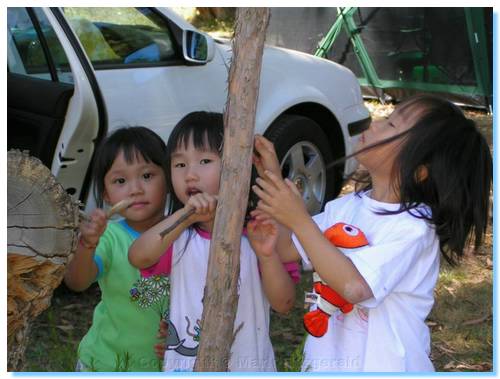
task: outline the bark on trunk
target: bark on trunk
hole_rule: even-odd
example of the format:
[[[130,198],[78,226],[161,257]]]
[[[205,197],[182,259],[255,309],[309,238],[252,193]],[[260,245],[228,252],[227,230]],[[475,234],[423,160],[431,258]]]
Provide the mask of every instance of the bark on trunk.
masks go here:
[[[53,291],[61,282],[69,255],[76,249],[78,221],[78,207],[55,179],[49,170],[37,159],[17,150],[10,150],[8,154],[8,181],[7,185],[8,205],[8,257],[7,262],[8,278],[7,310],[8,322],[8,371],[22,371],[24,366],[24,353],[28,342],[27,337],[31,321],[50,305]]]
[[[239,264],[240,242],[249,191],[254,127],[260,77],[260,72],[265,36],[270,14],[268,8],[237,8],[235,35],[232,48],[233,54],[229,75],[228,98],[224,119],[225,129],[222,170],[218,204],[210,249],[210,254],[204,299],[201,339],[194,371],[227,371],[232,343],[240,325],[234,325],[238,301],[237,291],[240,268]]]

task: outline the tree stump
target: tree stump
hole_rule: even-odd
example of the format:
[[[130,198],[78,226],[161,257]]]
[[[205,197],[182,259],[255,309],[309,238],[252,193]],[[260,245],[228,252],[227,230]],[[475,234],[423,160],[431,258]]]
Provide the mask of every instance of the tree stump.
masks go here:
[[[42,164],[40,160],[18,150],[8,151],[7,215],[8,233],[7,287],[8,295],[7,307],[8,329],[8,371],[22,371],[24,366],[24,354],[28,342],[27,338],[31,321],[49,306],[54,289],[61,283],[69,256],[76,249],[79,218],[79,210],[77,205],[56,180],[47,167]]]

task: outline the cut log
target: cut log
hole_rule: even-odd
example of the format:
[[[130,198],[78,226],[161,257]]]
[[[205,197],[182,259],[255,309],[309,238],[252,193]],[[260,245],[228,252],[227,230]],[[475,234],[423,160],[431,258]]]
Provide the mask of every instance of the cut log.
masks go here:
[[[7,265],[7,281],[8,355],[8,371],[22,371],[24,366],[24,353],[28,342],[27,338],[31,321],[50,305],[53,291],[62,281],[66,264],[71,253],[76,250],[79,215],[78,206],[65,191],[48,169],[38,159],[18,150],[10,150],[8,154],[7,197],[8,256]]]

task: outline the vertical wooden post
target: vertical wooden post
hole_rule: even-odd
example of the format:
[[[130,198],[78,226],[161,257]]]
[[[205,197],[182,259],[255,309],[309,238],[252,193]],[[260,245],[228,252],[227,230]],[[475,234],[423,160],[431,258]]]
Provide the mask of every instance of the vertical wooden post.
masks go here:
[[[224,118],[225,131],[221,180],[218,203],[210,248],[210,254],[204,298],[201,338],[194,371],[227,371],[231,346],[235,336],[233,327],[238,303],[237,289],[240,267],[240,242],[249,191],[254,128],[264,41],[270,13],[268,8],[237,8],[235,34],[232,46],[233,55],[229,73],[228,96]]]

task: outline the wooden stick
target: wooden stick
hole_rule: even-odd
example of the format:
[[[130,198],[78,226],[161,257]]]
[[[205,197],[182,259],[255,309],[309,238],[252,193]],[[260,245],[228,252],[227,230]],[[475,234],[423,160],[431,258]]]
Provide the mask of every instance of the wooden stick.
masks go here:
[[[195,213],[195,208],[191,209],[185,213],[177,220],[171,225],[159,233],[162,238],[163,238],[180,224],[193,214]]]
[[[122,200],[115,204],[112,208],[107,211],[106,215],[108,219],[114,215],[114,214],[118,213],[127,208],[133,203],[133,199],[131,198],[127,198]]]
[[[118,213],[127,208],[133,203],[133,199],[131,198],[127,198],[122,200],[117,203],[111,208],[106,212],[106,216],[109,220],[114,214]],[[79,210],[79,214],[81,218],[87,222],[91,222],[91,217],[86,213],[82,210]]]

